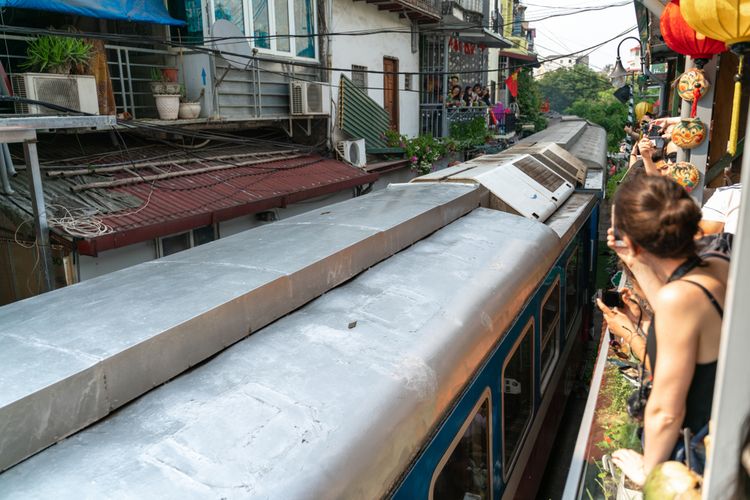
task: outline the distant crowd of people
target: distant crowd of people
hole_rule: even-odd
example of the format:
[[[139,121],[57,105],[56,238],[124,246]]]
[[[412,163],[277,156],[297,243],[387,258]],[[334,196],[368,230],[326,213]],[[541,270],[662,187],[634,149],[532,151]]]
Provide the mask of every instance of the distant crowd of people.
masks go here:
[[[460,107],[483,106],[490,107],[492,105],[490,88],[477,83],[473,86],[468,86],[462,87],[457,76],[453,76],[450,80],[450,92],[445,101],[447,107]]]
[[[639,386],[628,403],[631,415],[642,419],[643,454],[630,450],[617,450],[612,460],[636,484],[643,485],[649,472],[660,463],[670,460],[686,461],[697,473],[702,473],[705,460],[704,438],[708,434],[733,238],[737,230],[741,189],[731,169],[725,173],[727,186],[717,189],[702,207],[690,195],[697,172],[688,172],[690,165],[677,162],[679,148],[670,141],[671,130],[681,119],[665,117],[657,119],[647,113],[637,127],[625,127],[635,142],[626,174],[614,197],[611,224],[607,237],[607,244],[617,255],[627,281],[618,307],[607,306],[601,299],[597,300],[610,332],[618,342],[639,360]]]

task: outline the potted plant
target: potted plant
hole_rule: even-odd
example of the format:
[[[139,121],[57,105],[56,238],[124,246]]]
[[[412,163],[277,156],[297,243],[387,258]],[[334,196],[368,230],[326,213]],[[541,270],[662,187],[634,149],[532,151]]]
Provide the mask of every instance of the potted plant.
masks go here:
[[[181,87],[181,94],[179,108],[179,119],[195,119],[200,115],[201,109],[200,99],[204,96],[204,89],[202,89],[197,99],[193,100],[189,100],[187,96],[187,92],[183,84]]]
[[[73,68],[80,70],[88,64],[93,52],[93,46],[84,40],[79,38],[45,35],[36,38],[30,42],[27,48],[27,61],[19,67],[39,72],[66,75],[70,75]]]
[[[152,82],[151,83],[151,89],[156,105],[160,120],[173,120],[178,119],[180,98],[180,83],[168,82],[162,73],[155,68],[152,68],[151,73]]]

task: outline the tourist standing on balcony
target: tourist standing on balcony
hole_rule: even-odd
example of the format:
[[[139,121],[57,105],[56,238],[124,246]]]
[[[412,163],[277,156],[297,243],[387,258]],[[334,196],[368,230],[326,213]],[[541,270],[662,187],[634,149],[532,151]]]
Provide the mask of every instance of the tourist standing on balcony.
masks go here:
[[[473,102],[472,93],[472,87],[470,86],[466,86],[464,90],[463,97],[463,102],[464,106],[471,106]]]
[[[682,187],[668,178],[642,175],[629,180],[620,187],[614,198],[613,224],[608,233],[608,243],[638,280],[654,313],[654,319],[648,332],[646,352],[652,368],[652,387],[644,413],[644,451],[643,456],[632,450],[617,450],[613,455],[613,460],[633,482],[642,485],[651,469],[662,462],[679,457],[682,446],[681,431],[688,430],[690,435],[701,437],[693,439],[690,449],[693,467],[702,473],[700,442],[710,419],[729,262],[715,255],[702,258],[697,255],[695,237],[701,217],[700,209]]]
[[[458,85],[454,85],[451,90],[451,92],[446,101],[446,106],[451,107],[458,107],[462,105],[461,87]]]

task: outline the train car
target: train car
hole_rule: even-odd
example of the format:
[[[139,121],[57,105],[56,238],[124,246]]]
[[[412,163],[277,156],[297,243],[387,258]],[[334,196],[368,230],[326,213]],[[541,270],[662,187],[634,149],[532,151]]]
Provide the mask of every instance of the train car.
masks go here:
[[[132,498],[428,498],[489,499],[533,496],[545,465],[590,323],[599,194],[585,185],[597,169],[572,152],[578,140],[556,140],[555,128],[569,138],[572,125],[553,125],[543,140],[479,159],[400,185],[256,229],[0,309],[0,414],[0,498]],[[573,120],[579,139],[598,135],[601,148],[607,148],[604,131],[581,120]]]

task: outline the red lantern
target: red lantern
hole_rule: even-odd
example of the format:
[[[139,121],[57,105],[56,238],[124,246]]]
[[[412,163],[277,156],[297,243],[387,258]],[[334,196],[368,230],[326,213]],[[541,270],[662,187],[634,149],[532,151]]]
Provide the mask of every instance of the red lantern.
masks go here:
[[[724,52],[727,48],[723,42],[700,35],[686,23],[680,11],[679,0],[672,0],[665,8],[661,16],[660,23],[661,33],[668,47],[678,53],[692,57],[698,67],[702,68],[704,64],[716,54]]]

